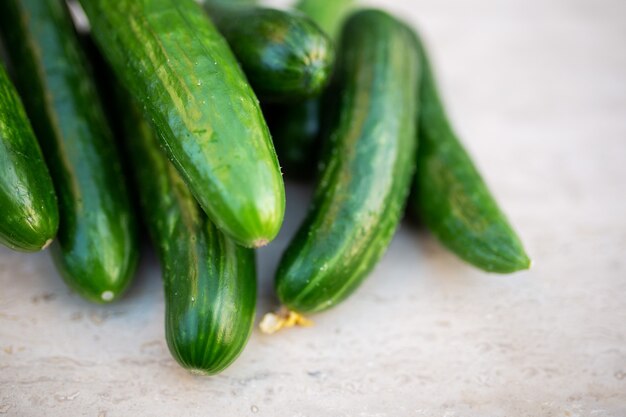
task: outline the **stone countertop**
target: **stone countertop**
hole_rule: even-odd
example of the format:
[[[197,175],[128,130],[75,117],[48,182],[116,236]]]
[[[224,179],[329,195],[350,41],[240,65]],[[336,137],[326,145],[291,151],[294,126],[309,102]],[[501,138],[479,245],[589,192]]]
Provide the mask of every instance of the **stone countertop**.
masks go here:
[[[91,305],[68,291],[55,271],[47,253],[28,255],[0,249],[0,413],[12,416],[162,416],[377,417],[420,416],[473,417],[572,416],[621,417],[626,415],[626,112],[626,3],[622,0],[397,0],[379,2],[420,27],[429,41],[443,91],[454,123],[535,261],[533,270],[511,276],[488,275],[469,267],[444,250],[430,235],[404,223],[381,263],[355,295],[333,310],[315,317],[316,326],[265,336],[255,330],[243,355],[220,376],[206,378],[189,375],[171,359],[164,340],[162,291],[157,261],[149,251],[143,259],[136,282],[122,302],[106,307]],[[275,243],[259,252],[259,314],[273,308],[272,277],[277,259],[304,213],[311,190],[292,184],[288,188],[288,215],[285,228]]]

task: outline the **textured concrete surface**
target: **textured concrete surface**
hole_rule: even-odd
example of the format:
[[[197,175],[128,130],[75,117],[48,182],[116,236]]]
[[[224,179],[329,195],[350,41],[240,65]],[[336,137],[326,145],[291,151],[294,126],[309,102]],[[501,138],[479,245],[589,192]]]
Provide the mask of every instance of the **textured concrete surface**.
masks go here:
[[[419,416],[473,417],[572,416],[621,417],[626,415],[626,50],[626,4],[621,0],[400,0],[383,2],[415,24],[427,35],[452,117],[498,198],[521,234],[536,264],[532,271],[504,277],[485,274],[468,267],[443,250],[429,235],[405,223],[379,267],[353,297],[333,311],[315,317],[316,326],[265,337],[256,330],[244,354],[221,376],[206,378],[191,376],[174,364],[164,343],[162,292],[158,268],[153,255],[144,257],[137,281],[125,299],[107,308],[90,305],[65,289],[47,254],[27,255],[0,249],[0,414],[15,416],[205,416],[376,417]],[[302,215],[310,192],[306,188],[289,186],[289,214],[284,232],[276,242],[259,253],[259,312],[273,307],[271,280],[276,261]]]

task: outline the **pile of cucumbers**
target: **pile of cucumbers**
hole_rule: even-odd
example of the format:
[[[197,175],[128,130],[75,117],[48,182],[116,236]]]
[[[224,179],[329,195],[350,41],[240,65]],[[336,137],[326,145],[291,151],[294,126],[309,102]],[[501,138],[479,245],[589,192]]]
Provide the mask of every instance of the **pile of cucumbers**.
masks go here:
[[[509,273],[528,268],[531,261],[448,122],[423,42],[409,26],[380,10],[357,10],[353,0],[301,0],[293,11],[271,10],[248,0],[116,0],[79,0],[91,28],[86,34],[76,29],[64,0],[3,0],[0,5],[0,27],[9,74],[0,66],[0,243],[15,250],[35,252],[48,247],[65,283],[88,300],[103,304],[120,298],[134,276],[139,254],[139,225],[145,225],[161,261],[165,294],[167,343],[174,358],[193,373],[216,374],[231,364],[244,348],[255,322],[256,274],[254,249],[272,241],[280,231],[286,207],[282,167],[289,178],[316,181],[316,190],[307,216],[278,264],[275,287],[283,308],[264,317],[260,328],[270,333],[283,327],[308,323],[305,315],[329,309],[350,295],[381,259],[408,207],[449,249],[468,262],[488,272]]]

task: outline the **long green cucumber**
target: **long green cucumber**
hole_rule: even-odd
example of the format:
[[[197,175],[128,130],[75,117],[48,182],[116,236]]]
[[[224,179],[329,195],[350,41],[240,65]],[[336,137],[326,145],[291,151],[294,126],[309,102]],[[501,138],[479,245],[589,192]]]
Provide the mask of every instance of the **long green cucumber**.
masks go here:
[[[100,64],[98,76],[100,91],[106,93],[110,107],[110,117],[118,128],[126,151],[124,155],[130,172],[143,221],[157,251],[162,270],[166,310],[165,317],[166,339],[171,353],[177,362],[194,373],[214,374],[226,368],[241,353],[249,337],[254,319],[256,286],[254,251],[236,245],[210,222],[177,172],[159,146],[156,134],[128,93],[122,89],[90,38],[85,36],[82,43],[93,62]]]
[[[0,63],[0,210],[2,217],[0,224],[0,243],[16,250],[25,251],[38,251],[50,244],[57,232],[59,220],[57,200],[52,181],[38,143],[24,109],[22,102],[2,65]]]
[[[87,63],[79,47],[71,20],[63,3],[56,0],[3,0],[0,10],[0,22],[17,75],[17,84],[50,170],[59,200],[60,223],[57,240],[52,247],[54,260],[66,282],[80,294],[94,302],[109,302],[119,297],[127,287],[135,270],[138,254],[136,227],[114,142],[104,116]]]
[[[80,0],[90,21],[94,39],[118,78],[143,108],[157,131],[163,147],[202,207],[216,225],[239,244],[250,247],[262,246],[276,236],[282,223],[285,205],[284,185],[271,139],[257,100],[226,42],[214,27],[199,5],[192,0]]]
[[[163,275],[166,309],[165,318],[167,342],[171,353],[179,364],[195,373],[208,374],[218,373],[234,361],[243,349],[250,335],[255,316],[256,284],[254,250],[238,246],[215,227],[199,206],[181,177],[162,151],[150,125],[145,121],[137,106],[122,98],[118,102],[118,108],[124,116],[122,120],[128,151],[132,164],[144,220],[158,253]]]
[[[284,306],[299,313],[317,312],[334,306],[355,290],[383,255],[400,221],[414,172],[416,145],[416,108],[418,101],[418,81],[421,67],[410,30],[385,12],[365,9],[351,16],[343,29],[338,57],[337,89],[340,93],[338,105],[339,112],[331,123],[332,129],[322,161],[324,166],[309,213],[280,261],[276,277],[276,291]]]
[[[290,12],[258,6],[245,7],[216,5],[211,1],[206,1],[205,7],[210,16],[226,39],[241,65],[256,94],[264,101],[292,101],[318,95],[329,81],[334,62],[334,53],[331,41],[312,20],[300,13]]]
[[[424,66],[421,84],[419,133],[420,143],[414,187],[412,206],[414,211],[443,244],[464,260],[488,272],[509,273],[529,268],[530,262],[518,237],[503,214],[472,161],[458,139],[449,121],[438,92],[435,79],[423,44],[416,35],[416,41]]]
[[[264,108],[279,160],[287,177],[303,180],[312,179],[316,171],[320,150],[320,138],[323,134],[321,125],[322,107],[321,99],[317,97],[308,99],[301,103],[290,104],[272,103],[263,103]],[[354,0],[302,0],[296,4],[296,8],[308,16],[334,40],[338,37],[341,24],[354,6]]]

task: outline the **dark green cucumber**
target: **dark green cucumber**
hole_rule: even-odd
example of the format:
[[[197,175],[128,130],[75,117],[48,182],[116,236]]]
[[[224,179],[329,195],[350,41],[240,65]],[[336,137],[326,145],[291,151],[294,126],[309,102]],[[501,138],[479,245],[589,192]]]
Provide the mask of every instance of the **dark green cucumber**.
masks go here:
[[[494,199],[469,156],[458,139],[448,119],[437,89],[436,82],[423,44],[416,35],[415,40],[425,66],[421,83],[421,109],[419,125],[420,148],[418,154],[412,206],[416,213],[443,244],[464,260],[488,272],[509,273],[529,268],[530,262],[519,239]]]
[[[264,245],[277,235],[283,220],[285,202],[284,185],[271,139],[257,100],[226,42],[213,26],[201,7],[191,0],[80,0],[91,23],[94,39],[118,78],[146,111],[168,155],[211,220],[224,232],[241,245],[252,247]]]
[[[276,276],[276,289],[281,302],[289,309],[301,313],[317,312],[332,307],[345,298],[360,284],[384,253],[401,219],[414,171],[416,146],[416,112],[420,64],[410,31],[403,24],[381,11],[365,10],[351,16],[344,27],[338,57],[337,89],[339,93],[338,112],[330,124],[333,128],[322,159],[323,169],[309,214],[281,259]]]
[[[207,374],[218,373],[234,361],[243,349],[249,337],[254,320],[256,293],[255,261],[253,250],[238,246],[213,225],[199,206],[180,176],[159,147],[157,139],[148,123],[144,121],[141,112],[127,100],[120,99],[119,108],[125,116],[122,121],[130,158],[133,162],[134,175],[145,222],[158,253],[163,273],[166,314],[165,318],[167,342],[171,353],[182,366],[196,373]]]
[[[292,101],[318,95],[329,81],[334,61],[334,53],[331,41],[311,19],[299,13],[289,12],[257,6],[244,7],[238,6],[223,7],[208,0],[205,7],[220,31],[224,35],[242,67],[256,94],[264,101]]]
[[[0,210],[2,217],[0,224],[0,243],[16,250],[25,251],[37,251],[47,246],[54,238],[58,228],[59,218],[57,201],[51,178],[35,136],[20,99],[3,67],[0,63]]]
[[[104,116],[87,63],[79,47],[71,20],[63,2],[56,0],[3,0],[0,10],[0,22],[17,75],[17,84],[48,164],[59,200],[60,225],[56,242],[53,246],[53,257],[66,282],[80,294],[94,302],[108,302],[120,296],[127,287],[135,270],[138,254],[136,227],[114,142]]]
[[[266,116],[280,163],[287,177],[302,180],[312,179],[316,171],[316,167],[320,153],[321,121],[322,105],[319,97],[308,99],[301,103],[284,104],[280,103],[263,103]],[[353,6],[354,0],[302,0],[295,6],[315,22],[325,32],[332,35],[330,39],[336,39],[342,22]]]

